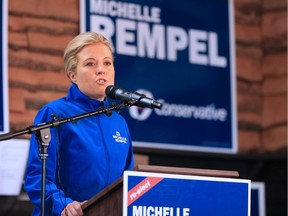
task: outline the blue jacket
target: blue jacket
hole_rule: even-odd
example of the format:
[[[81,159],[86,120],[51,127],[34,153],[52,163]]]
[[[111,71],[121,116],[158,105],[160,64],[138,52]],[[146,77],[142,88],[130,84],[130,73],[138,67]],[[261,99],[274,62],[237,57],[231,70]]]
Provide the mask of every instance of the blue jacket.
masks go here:
[[[89,199],[121,176],[124,170],[133,169],[134,163],[133,152],[130,135],[126,122],[115,110],[110,117],[104,114],[84,118],[72,123],[65,123],[51,129],[51,139],[48,149],[48,158],[46,164],[46,184],[45,207],[45,215],[60,215],[65,206],[73,201],[83,201]],[[104,103],[87,97],[73,84],[72,84],[66,97],[50,102],[39,111],[35,119],[34,124],[35,125],[51,120],[51,114],[56,114],[58,119],[66,118],[97,110],[101,106],[110,106],[110,102],[107,99]],[[39,157],[39,151],[38,144],[33,133],[31,137],[31,143],[29,156],[27,164],[24,186],[27,193],[30,199],[35,206],[33,215],[40,215],[41,201],[41,160]]]

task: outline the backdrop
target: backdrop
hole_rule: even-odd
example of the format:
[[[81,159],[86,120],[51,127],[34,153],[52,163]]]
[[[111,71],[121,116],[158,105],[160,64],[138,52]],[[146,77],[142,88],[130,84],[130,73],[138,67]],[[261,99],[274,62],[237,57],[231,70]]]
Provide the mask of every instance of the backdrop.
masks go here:
[[[163,102],[162,110],[133,107],[122,112],[127,121],[131,131],[134,146],[153,148],[233,153],[237,152],[236,118],[235,69],[233,2],[229,0],[221,0],[217,1],[209,0],[198,1],[185,0],[168,2],[164,0],[146,1],[113,1],[92,0],[88,1],[81,1],[81,31],[93,31],[100,32],[113,41],[115,50],[116,84],[129,91],[137,91]]]

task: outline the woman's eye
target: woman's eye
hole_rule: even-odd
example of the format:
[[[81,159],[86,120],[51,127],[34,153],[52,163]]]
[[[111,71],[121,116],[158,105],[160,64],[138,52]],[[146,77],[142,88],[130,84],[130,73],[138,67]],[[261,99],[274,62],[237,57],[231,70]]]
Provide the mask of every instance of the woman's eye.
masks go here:
[[[109,62],[104,62],[104,65],[108,66],[112,65],[112,62],[108,61]]]
[[[89,62],[85,65],[88,66],[93,66],[95,64],[93,62]]]

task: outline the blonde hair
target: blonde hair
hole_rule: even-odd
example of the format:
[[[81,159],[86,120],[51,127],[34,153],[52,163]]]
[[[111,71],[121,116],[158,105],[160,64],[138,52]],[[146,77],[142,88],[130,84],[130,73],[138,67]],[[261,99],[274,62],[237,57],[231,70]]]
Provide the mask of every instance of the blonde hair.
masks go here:
[[[71,71],[75,72],[76,67],[78,62],[77,55],[83,48],[89,45],[97,43],[102,43],[107,46],[110,50],[112,55],[113,60],[114,59],[113,54],[113,46],[111,42],[101,34],[94,32],[86,32],[80,34],[70,41],[67,46],[64,52],[64,68],[67,76],[68,76],[68,72]]]

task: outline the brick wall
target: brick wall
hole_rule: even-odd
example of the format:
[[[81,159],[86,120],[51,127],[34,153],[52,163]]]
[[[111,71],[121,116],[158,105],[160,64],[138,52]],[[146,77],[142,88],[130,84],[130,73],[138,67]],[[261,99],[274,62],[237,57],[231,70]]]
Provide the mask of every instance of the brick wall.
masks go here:
[[[268,151],[273,151],[287,146],[287,1],[283,0],[265,0],[263,6],[263,11],[261,31],[262,36],[263,52],[262,75],[263,76],[261,93],[262,95],[262,128],[261,139],[264,149]]]
[[[239,150],[244,152],[251,151],[265,152],[276,151],[287,147],[287,18],[287,2],[284,0],[235,0],[235,7],[236,39],[237,73],[237,90],[238,112],[238,128]]]
[[[287,148],[287,10],[287,0],[234,0],[235,15],[237,87],[238,129],[239,151],[243,153],[256,152],[272,152]],[[40,107],[54,99],[64,96],[70,83],[66,77],[63,68],[63,51],[68,41],[79,33],[79,0],[63,0],[59,1],[51,0],[9,0],[9,33],[8,38],[9,48],[8,52],[9,68],[9,91],[10,121],[11,131],[21,130],[33,124],[33,119]]]
[[[9,49],[8,53],[9,69],[9,94],[10,116],[10,125],[12,131],[19,130],[33,124],[33,120],[37,112],[43,105],[52,100],[66,95],[67,89],[70,84],[63,69],[63,51],[66,45],[79,31],[79,5],[78,0],[63,0],[59,1],[49,0],[9,0],[9,16],[8,20],[9,26],[9,33],[8,37]]]

